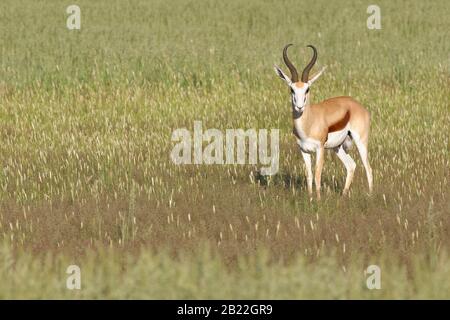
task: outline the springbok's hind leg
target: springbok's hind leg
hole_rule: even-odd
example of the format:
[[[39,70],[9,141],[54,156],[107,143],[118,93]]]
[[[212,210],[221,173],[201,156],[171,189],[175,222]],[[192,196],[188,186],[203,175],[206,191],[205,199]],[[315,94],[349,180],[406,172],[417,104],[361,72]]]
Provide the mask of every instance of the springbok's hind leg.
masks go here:
[[[352,131],[352,136],[354,140],[360,155],[366,172],[369,188],[369,193],[372,193],[373,189],[373,180],[372,169],[369,163],[368,156],[368,140],[367,138],[363,139],[356,134],[355,135]]]
[[[343,145],[342,145],[335,149],[334,150],[338,157],[343,163],[346,169],[347,173],[345,184],[343,192],[343,195],[346,195],[348,193],[354,174],[356,166],[356,164],[349,154],[346,151]]]

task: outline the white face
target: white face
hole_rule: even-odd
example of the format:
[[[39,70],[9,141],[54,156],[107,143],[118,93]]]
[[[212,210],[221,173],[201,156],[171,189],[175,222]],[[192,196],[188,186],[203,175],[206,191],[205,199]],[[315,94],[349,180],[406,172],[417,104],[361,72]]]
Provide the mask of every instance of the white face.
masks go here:
[[[291,90],[291,94],[292,104],[293,109],[298,112],[302,111],[306,104],[309,95],[310,87],[308,83],[298,82],[294,83],[289,84]]]
[[[318,79],[325,69],[325,67],[305,83],[301,81],[296,82],[292,82],[291,80],[279,67],[275,66],[275,71],[279,77],[285,81],[290,88],[291,92],[292,106],[294,110],[298,112],[302,112],[307,102],[309,97],[309,93],[311,85]]]

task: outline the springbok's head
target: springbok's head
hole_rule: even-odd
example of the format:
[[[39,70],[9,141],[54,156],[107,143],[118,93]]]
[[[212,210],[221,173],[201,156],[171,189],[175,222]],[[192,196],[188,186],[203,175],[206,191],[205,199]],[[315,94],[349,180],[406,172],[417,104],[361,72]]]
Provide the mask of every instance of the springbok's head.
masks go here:
[[[290,88],[291,92],[292,104],[293,110],[298,113],[302,113],[305,106],[309,98],[309,94],[310,86],[318,79],[325,69],[325,67],[311,78],[309,76],[310,71],[313,67],[317,59],[317,51],[315,47],[311,45],[306,46],[312,48],[313,52],[313,56],[309,63],[304,69],[301,77],[301,81],[299,81],[298,73],[295,67],[289,59],[287,55],[287,49],[293,44],[289,44],[284,47],[283,52],[283,59],[291,74],[291,79],[277,66],[275,66],[275,70],[278,76],[286,82]]]

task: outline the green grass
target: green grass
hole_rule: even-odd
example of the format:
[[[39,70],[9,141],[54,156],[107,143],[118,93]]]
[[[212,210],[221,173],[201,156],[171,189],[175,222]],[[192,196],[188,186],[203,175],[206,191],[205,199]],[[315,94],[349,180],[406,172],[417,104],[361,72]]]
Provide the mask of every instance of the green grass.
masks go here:
[[[382,16],[382,30],[367,30],[367,1],[179,1],[77,1],[82,13],[81,31],[69,31],[66,27],[66,3],[58,1],[5,0],[0,5],[0,163],[0,233],[8,263],[0,272],[0,297],[100,298],[411,298],[450,297],[447,280],[450,243],[449,133],[450,113],[450,5],[445,1],[435,1],[432,5],[419,1],[378,1]],[[275,63],[281,65],[281,48],[290,41],[296,44],[290,55],[300,70],[311,55],[305,46],[311,43],[319,49],[318,67],[328,64],[328,69],[312,89],[312,102],[339,95],[352,95],[372,112],[372,125],[369,150],[375,183],[374,194],[369,198],[364,172],[356,152],[352,153],[358,164],[349,199],[341,197],[345,174],[342,164],[331,153],[327,154],[323,175],[323,202],[308,201],[302,160],[293,137],[288,91],[272,70]],[[175,166],[170,159],[172,130],[183,127],[192,129],[194,120],[202,120],[204,128],[280,129],[280,173],[267,180],[253,179],[257,166]],[[81,267],[83,290],[75,292],[65,289],[65,268],[74,261]],[[382,291],[365,289],[364,271],[370,263],[382,266]]]
[[[368,290],[366,284],[366,276],[359,266],[363,265],[363,261],[356,259],[347,268],[340,265],[333,255],[323,257],[311,264],[305,257],[299,256],[287,265],[270,262],[267,252],[261,251],[249,257],[241,257],[232,272],[226,268],[220,259],[203,246],[204,252],[196,255],[182,255],[176,260],[169,258],[166,252],[155,254],[144,251],[137,256],[124,256],[108,249],[88,254],[82,261],[64,256],[38,258],[26,253],[21,253],[16,259],[5,245],[2,249],[0,274],[2,281],[1,299],[21,298],[80,299],[140,299],[144,298],[169,299],[267,299],[398,299],[413,298],[417,299],[446,298],[450,289],[448,282],[450,270],[448,257],[442,257],[432,265],[419,257],[414,258],[414,272],[409,273],[404,266],[390,258],[383,257],[376,260],[381,268],[381,290]],[[67,267],[75,263],[81,264],[81,290],[66,289]]]

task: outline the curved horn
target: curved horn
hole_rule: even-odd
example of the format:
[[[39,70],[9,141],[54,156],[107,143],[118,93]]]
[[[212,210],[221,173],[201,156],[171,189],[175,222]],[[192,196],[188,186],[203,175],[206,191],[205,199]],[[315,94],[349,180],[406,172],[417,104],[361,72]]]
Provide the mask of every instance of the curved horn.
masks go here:
[[[298,82],[298,73],[294,65],[292,64],[287,55],[287,49],[293,44],[288,44],[284,47],[283,52],[283,59],[291,74],[291,78],[292,82]]]
[[[314,65],[317,59],[317,51],[315,47],[311,45],[306,46],[309,47],[313,49],[313,56],[311,60],[307,66],[305,68],[302,73],[302,76],[301,81],[305,83],[308,82],[309,73],[312,68]]]

